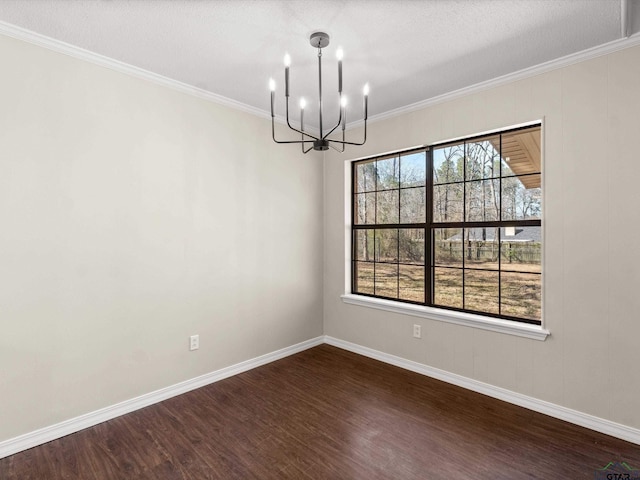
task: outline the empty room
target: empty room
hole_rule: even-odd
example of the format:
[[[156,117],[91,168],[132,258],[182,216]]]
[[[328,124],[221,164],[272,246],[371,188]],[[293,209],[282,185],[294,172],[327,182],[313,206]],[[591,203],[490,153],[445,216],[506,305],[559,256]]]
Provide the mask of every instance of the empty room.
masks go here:
[[[1,0],[0,13],[0,480],[187,479],[640,479],[640,209],[640,0]]]

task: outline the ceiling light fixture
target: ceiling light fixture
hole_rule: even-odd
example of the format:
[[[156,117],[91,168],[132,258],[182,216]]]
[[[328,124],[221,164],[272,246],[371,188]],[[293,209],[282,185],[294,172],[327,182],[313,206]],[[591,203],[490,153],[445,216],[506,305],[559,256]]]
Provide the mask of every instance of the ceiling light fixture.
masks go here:
[[[338,120],[334,127],[325,133],[323,126],[322,74],[322,49],[328,45],[330,39],[329,35],[323,32],[315,32],[310,37],[310,43],[313,47],[318,49],[319,111],[319,135],[314,135],[304,130],[304,109],[307,103],[302,97],[300,101],[300,130],[292,127],[289,118],[289,70],[291,62],[291,57],[287,53],[284,58],[285,72],[286,121],[289,128],[301,135],[301,140],[280,141],[275,138],[274,113],[274,102],[276,85],[274,80],[270,78],[269,85],[271,96],[272,137],[275,143],[283,143],[300,144],[303,154],[312,150],[324,151],[332,148],[340,152],[344,151],[346,145],[363,145],[366,141],[368,110],[368,101],[369,87],[367,83],[363,88],[364,134],[362,142],[345,142],[346,114],[347,98],[343,95],[342,82],[342,64],[343,52],[341,48],[337,50],[338,67],[338,91],[340,103]],[[342,134],[342,140],[327,138],[340,126]],[[309,148],[305,149],[306,144],[312,144]]]

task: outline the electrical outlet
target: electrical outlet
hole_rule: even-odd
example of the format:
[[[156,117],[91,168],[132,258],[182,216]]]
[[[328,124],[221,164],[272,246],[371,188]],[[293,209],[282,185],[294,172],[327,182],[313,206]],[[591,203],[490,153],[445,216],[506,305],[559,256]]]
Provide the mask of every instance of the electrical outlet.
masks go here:
[[[421,325],[415,324],[413,326],[413,337],[416,338],[421,338]]]
[[[199,347],[199,335],[195,334],[197,335],[194,335],[190,336],[190,342],[189,347],[190,351],[197,350]]]

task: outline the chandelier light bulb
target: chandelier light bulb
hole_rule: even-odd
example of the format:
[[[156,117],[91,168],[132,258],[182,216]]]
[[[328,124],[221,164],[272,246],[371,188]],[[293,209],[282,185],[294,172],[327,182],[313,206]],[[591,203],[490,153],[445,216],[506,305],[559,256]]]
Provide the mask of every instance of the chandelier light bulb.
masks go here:
[[[274,92],[276,88],[276,84],[274,79],[272,78],[270,78],[269,83],[269,87],[270,91]]]
[[[291,64],[291,58],[289,54],[287,52],[284,57],[284,63],[285,67],[289,67]]]
[[[364,96],[368,96],[369,94],[370,88],[368,83],[366,83],[363,88],[363,94]]]
[[[340,104],[342,108],[344,108],[346,107],[348,102],[347,101],[347,97],[345,96],[343,96],[340,101]]]
[[[339,47],[336,53],[336,56],[338,61],[342,61],[344,54],[343,50],[340,46],[340,49]]]
[[[303,98],[301,98],[299,104],[301,109],[304,109],[306,106],[306,100]]]

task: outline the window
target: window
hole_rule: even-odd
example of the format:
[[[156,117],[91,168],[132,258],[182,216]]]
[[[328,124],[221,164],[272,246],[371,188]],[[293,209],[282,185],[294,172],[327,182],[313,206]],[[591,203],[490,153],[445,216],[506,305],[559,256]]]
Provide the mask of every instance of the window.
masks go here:
[[[352,164],[353,191],[352,200],[352,293],[472,313],[541,325],[541,180],[540,125],[536,125],[395,154],[358,161]]]

